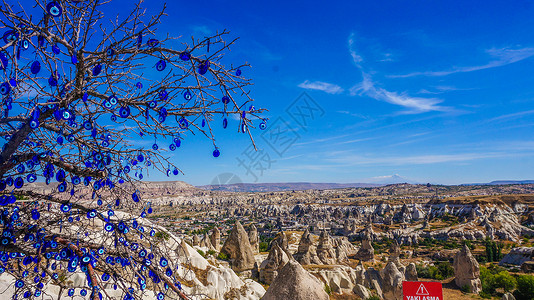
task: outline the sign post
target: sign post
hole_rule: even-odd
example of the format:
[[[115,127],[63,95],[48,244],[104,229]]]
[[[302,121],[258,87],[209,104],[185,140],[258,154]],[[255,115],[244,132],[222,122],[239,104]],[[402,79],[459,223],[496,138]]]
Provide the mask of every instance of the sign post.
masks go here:
[[[439,282],[417,282],[403,281],[403,300],[443,300],[442,284]]]

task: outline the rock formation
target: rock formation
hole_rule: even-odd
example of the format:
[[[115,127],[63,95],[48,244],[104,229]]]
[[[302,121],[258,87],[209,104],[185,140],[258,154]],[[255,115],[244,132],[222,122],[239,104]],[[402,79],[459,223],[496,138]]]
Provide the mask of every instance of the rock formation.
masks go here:
[[[374,261],[374,248],[372,247],[370,239],[367,237],[362,241],[362,245],[358,251],[355,258],[360,260],[363,261]]]
[[[303,234],[300,240],[297,253],[294,256],[297,261],[303,265],[316,264],[321,264],[321,262],[317,256],[315,247],[313,243],[313,238],[311,234],[307,228]]]
[[[318,257],[323,264],[335,264],[336,262],[336,255],[335,251],[332,246],[330,237],[326,231],[322,231],[321,233],[316,251]]]
[[[406,267],[405,274],[405,280],[408,281],[419,281],[415,263],[411,263]]]
[[[257,229],[255,225],[253,224],[252,224],[249,229],[249,233],[248,234],[250,243],[254,254],[258,254],[259,252],[259,238]]]
[[[360,284],[356,284],[353,290],[354,293],[362,299],[367,299],[369,298],[371,294],[369,290],[367,288]]]
[[[516,300],[516,298],[510,293],[509,292],[505,293],[502,297],[501,300]]]
[[[200,239],[198,235],[194,235],[193,238],[193,246],[199,246],[200,244]]]
[[[478,294],[482,289],[480,278],[480,271],[478,263],[471,253],[467,245],[464,245],[462,249],[458,252],[454,258],[455,282],[458,287],[462,288],[465,286],[469,287],[469,291],[472,293]]]
[[[230,258],[232,269],[239,272],[252,269],[255,262],[248,236],[245,230],[239,221],[237,221],[220,251],[225,254]]]
[[[278,275],[270,286],[267,291],[261,299],[264,300],[311,300],[329,300],[329,295],[325,292],[323,283],[305,270],[299,263],[293,260],[291,260],[280,270]]]
[[[276,236],[271,242],[270,244],[270,248],[271,248],[276,244],[283,250],[289,254],[289,242],[287,237],[283,231],[280,231]]]
[[[259,275],[260,281],[264,282],[268,284],[271,284],[278,274],[278,271],[284,267],[289,260],[289,258],[285,251],[283,251],[276,243],[270,250],[269,254],[266,260],[262,264],[260,268]]]
[[[384,299],[393,300],[403,300],[402,286],[402,282],[404,281],[404,275],[401,273],[393,262],[389,262],[386,266],[380,273],[382,280],[382,291]]]
[[[215,227],[212,232],[210,237],[210,241],[214,248],[218,251],[220,248],[220,232],[218,228],[216,227]]]
[[[394,240],[390,247],[389,254],[389,261],[392,262],[399,268],[403,267],[401,263],[400,262],[400,255],[401,249],[397,241],[398,240]]]

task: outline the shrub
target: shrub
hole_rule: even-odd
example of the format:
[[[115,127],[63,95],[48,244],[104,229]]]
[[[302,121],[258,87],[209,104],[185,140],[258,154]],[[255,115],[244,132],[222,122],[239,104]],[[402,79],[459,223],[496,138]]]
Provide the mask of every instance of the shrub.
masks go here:
[[[460,290],[464,293],[470,293],[471,291],[471,289],[469,285],[465,285],[461,287]]]
[[[449,278],[454,276],[454,270],[449,262],[441,262],[436,266],[430,266],[416,265],[417,275],[422,278],[428,278],[432,279],[441,280]]]
[[[204,251],[203,251],[199,249],[196,251],[202,256],[205,258],[206,257],[206,253],[205,255]]]
[[[210,255],[214,256],[216,252],[216,251],[211,249],[207,251],[207,254]]]
[[[217,257],[218,259],[223,260],[228,260],[229,258],[227,254],[220,252]]]
[[[517,289],[514,293],[514,297],[518,300],[530,300],[533,298],[534,294],[534,276],[530,275],[521,275],[517,277]]]
[[[325,292],[329,295],[331,295],[332,292],[330,287],[329,285],[325,283],[324,288]]]
[[[260,242],[259,245],[259,250],[260,252],[264,252],[268,251],[269,243],[265,242]]]

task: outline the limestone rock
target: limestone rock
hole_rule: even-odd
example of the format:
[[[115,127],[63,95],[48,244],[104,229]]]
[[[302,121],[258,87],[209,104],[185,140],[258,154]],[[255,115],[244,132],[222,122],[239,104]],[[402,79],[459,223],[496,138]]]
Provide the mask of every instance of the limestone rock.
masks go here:
[[[371,242],[369,239],[365,239],[362,241],[362,245],[361,247],[358,251],[356,255],[356,259],[358,259],[362,261],[374,261],[374,249],[371,244]]]
[[[509,292],[505,293],[502,297],[501,300],[516,300],[516,298],[510,293]]]
[[[286,299],[297,300],[328,300],[329,298],[328,294],[324,291],[324,284],[319,280],[309,273],[297,262],[291,259],[279,272],[279,274],[275,279],[261,299],[264,300],[282,300]]]
[[[289,246],[289,242],[287,237],[283,231],[280,231],[276,236],[271,242],[270,244],[270,248],[271,248],[276,244],[283,250],[289,254],[289,250],[288,252]]]
[[[255,225],[253,224],[252,224],[249,229],[249,233],[248,234],[250,243],[254,254],[258,254],[259,252],[259,238],[257,229]]]
[[[315,247],[313,243],[313,239],[311,234],[307,228],[303,234],[299,243],[298,249],[295,255],[296,260],[303,265],[316,264],[321,264],[321,262],[317,256]]]
[[[415,263],[411,263],[406,267],[405,274],[405,280],[408,281],[418,281],[418,276]]]
[[[482,290],[480,278],[480,271],[478,263],[471,253],[467,245],[464,245],[462,249],[457,253],[454,259],[455,278],[455,282],[457,286],[461,288],[465,286],[468,286],[471,293],[478,294]]]
[[[322,231],[321,233],[316,251],[318,256],[322,263],[327,264],[335,264],[336,262],[336,255],[335,251],[332,246],[330,237],[326,231]]]
[[[391,244],[389,252],[389,261],[394,262],[397,267],[398,268],[402,268],[403,266],[400,261],[399,257],[400,257],[401,250],[400,246],[397,241],[398,240],[393,240],[395,241]]]
[[[239,272],[253,269],[254,263],[255,262],[248,236],[241,223],[237,221],[224,244],[220,252],[226,254],[230,258],[231,262],[232,269]]]
[[[204,247],[209,249],[213,249],[214,247],[212,246],[210,238],[208,234],[206,233],[202,238],[199,245],[200,247]]]
[[[193,246],[199,246],[200,244],[200,239],[198,235],[194,235],[193,238]]]
[[[213,247],[218,251],[220,248],[220,234],[221,236],[219,229],[216,227],[215,227],[212,232],[210,237],[210,241]]]
[[[353,292],[362,299],[368,299],[370,296],[371,295],[368,289],[362,285],[357,283],[353,289]]]
[[[335,250],[336,257],[336,261],[339,263],[344,262],[348,262],[348,257],[356,254],[357,251],[355,247],[348,241],[347,237],[339,237],[332,239],[332,243],[333,247]]]
[[[511,249],[509,253],[505,255],[499,263],[499,265],[503,266],[506,265],[512,265],[521,266],[523,263],[527,261],[531,261],[534,256],[534,247],[517,247],[512,249]]]
[[[271,249],[267,258],[261,265],[259,274],[260,280],[268,284],[271,284],[278,274],[278,271],[284,267],[289,260],[289,258],[285,251],[283,251],[276,243]]]
[[[393,262],[389,262],[386,266],[381,272],[382,282],[382,291],[384,299],[393,300],[402,300],[403,296],[402,287],[402,283],[404,280],[404,275],[398,270],[396,266]]]

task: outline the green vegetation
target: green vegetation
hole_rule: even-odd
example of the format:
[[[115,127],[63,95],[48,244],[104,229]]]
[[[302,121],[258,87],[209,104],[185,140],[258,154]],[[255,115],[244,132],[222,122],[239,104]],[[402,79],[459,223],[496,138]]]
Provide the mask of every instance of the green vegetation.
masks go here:
[[[227,254],[220,252],[217,257],[218,259],[223,260],[228,260],[229,258],[227,255]]]
[[[155,233],[155,237],[161,240],[167,240],[171,237],[170,236],[168,233],[159,231]]]
[[[368,300],[380,300],[380,297],[376,295],[373,295],[369,297]]]
[[[441,262],[435,266],[425,266],[420,264],[416,266],[417,273],[419,277],[440,280],[446,279],[454,276],[454,269],[449,262]]]
[[[453,239],[443,240],[438,240],[427,238],[426,238],[419,242],[419,246],[422,247],[427,247],[431,248],[435,247],[440,248],[451,250],[460,248],[461,244],[457,240]]]
[[[534,294],[534,276],[530,275],[519,275],[516,280],[517,284],[517,289],[513,294],[516,299],[517,300],[530,300],[533,298]]]
[[[502,253],[502,249],[504,245],[503,243],[497,243],[493,241],[488,238],[488,239],[485,240],[486,254],[486,258],[487,262],[493,262],[500,261],[503,257]]]
[[[262,252],[266,252],[268,251],[269,243],[265,242],[260,242],[259,245],[259,251]]]
[[[510,292],[514,290],[518,284],[516,278],[503,268],[495,265],[490,265],[488,268],[484,267],[480,267],[480,277],[482,285],[482,291],[480,294],[481,297],[486,298],[490,298],[493,296],[498,296],[498,291]],[[530,296],[528,299],[530,300]]]
[[[211,231],[215,226],[215,224],[211,224],[201,229],[191,231],[191,234],[196,235],[203,235]]]
[[[206,258],[206,254],[204,253],[205,252],[199,249],[196,251],[202,256],[205,258]]]
[[[325,283],[324,288],[325,292],[329,295],[331,295],[332,291],[329,285]]]
[[[207,254],[210,255],[214,256],[216,252],[215,250],[211,249],[207,251]]]

